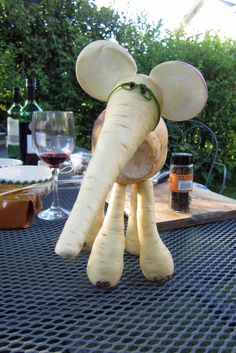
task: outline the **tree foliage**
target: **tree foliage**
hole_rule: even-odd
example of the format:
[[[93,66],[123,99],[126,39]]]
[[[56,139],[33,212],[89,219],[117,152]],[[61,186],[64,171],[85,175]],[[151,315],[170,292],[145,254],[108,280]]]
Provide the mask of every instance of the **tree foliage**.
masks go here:
[[[144,17],[139,17],[136,22],[132,21],[120,16],[111,9],[105,8],[98,9],[92,0],[41,0],[35,1],[31,0],[0,0],[0,118],[3,122],[6,118],[6,110],[12,102],[12,86],[19,85],[24,89],[24,81],[26,77],[33,76],[37,78],[38,84],[38,100],[43,109],[66,109],[73,110],[76,116],[77,144],[89,148],[92,126],[95,119],[104,107],[104,103],[96,101],[83,92],[76,80],[75,73],[75,64],[77,56],[85,45],[94,40],[115,38],[119,43],[127,48],[134,57],[137,63],[139,72],[148,74],[155,65],[168,60],[182,60],[190,63],[200,69],[206,79],[209,91],[209,98],[206,108],[197,118],[209,125],[216,134],[219,142],[219,159],[231,170],[236,167],[236,116],[235,112],[236,100],[235,93],[236,71],[236,53],[235,42],[229,39],[221,40],[215,35],[206,34],[202,39],[193,37],[189,38],[181,31],[173,33],[167,31],[163,34],[161,21],[154,26],[149,24]]]

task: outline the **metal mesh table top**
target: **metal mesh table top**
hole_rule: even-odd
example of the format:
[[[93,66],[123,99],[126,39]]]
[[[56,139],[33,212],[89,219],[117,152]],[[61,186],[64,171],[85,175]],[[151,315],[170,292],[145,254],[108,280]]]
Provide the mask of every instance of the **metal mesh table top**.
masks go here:
[[[0,274],[1,278],[0,295],[0,353],[52,353],[108,353],[131,352],[178,353],[236,353],[236,269],[235,264],[236,242],[236,220],[214,223],[162,233],[162,238],[173,254],[176,271],[174,278],[164,286],[160,287],[144,278],[140,270],[139,259],[126,253],[124,273],[119,285],[113,289],[98,290],[90,284],[86,274],[87,253],[82,253],[74,260],[65,260],[54,254],[54,248],[64,222],[47,222],[37,219],[30,228],[23,230],[0,231]],[[67,189],[61,192],[65,206],[71,205],[77,194]]]

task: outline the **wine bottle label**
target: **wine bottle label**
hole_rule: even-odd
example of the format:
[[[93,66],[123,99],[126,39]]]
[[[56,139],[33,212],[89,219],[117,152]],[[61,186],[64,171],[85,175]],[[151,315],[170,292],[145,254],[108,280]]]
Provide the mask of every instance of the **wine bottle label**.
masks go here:
[[[31,124],[27,122],[20,122],[19,126],[20,134],[20,158],[23,162],[25,164],[34,164],[29,162],[33,157],[35,154],[35,153],[32,141],[31,128]]]
[[[170,189],[171,192],[187,192],[192,191],[193,185],[193,174],[186,175],[182,175],[174,173],[170,173],[169,177]]]
[[[10,117],[8,117],[7,122],[7,131],[8,135],[7,140],[8,145],[19,145],[19,121]]]
[[[32,139],[32,135],[27,135],[27,152],[28,154],[32,154],[35,153],[35,152]]]

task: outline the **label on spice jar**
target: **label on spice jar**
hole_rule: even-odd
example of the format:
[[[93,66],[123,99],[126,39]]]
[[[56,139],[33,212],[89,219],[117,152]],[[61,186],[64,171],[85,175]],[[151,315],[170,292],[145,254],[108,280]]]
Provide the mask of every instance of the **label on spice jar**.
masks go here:
[[[187,192],[192,191],[193,183],[193,174],[186,175],[182,175],[174,173],[170,173],[169,177],[170,189],[171,192]]]

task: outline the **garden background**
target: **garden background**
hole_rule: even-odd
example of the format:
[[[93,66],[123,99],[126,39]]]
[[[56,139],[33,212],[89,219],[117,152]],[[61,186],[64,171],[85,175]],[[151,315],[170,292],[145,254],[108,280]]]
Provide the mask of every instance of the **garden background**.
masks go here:
[[[76,126],[77,144],[90,149],[91,133],[94,120],[106,105],[91,98],[81,89],[76,80],[75,73],[75,64],[78,54],[85,45],[97,39],[116,39],[120,44],[128,49],[135,59],[140,73],[148,74],[153,67],[159,63],[170,60],[180,60],[188,62],[198,68],[204,76],[208,85],[209,97],[206,107],[197,118],[208,125],[216,134],[219,144],[219,156],[218,161],[224,163],[228,170],[228,188],[225,193],[236,198],[236,94],[235,86],[236,78],[236,42],[231,39],[221,39],[215,34],[208,33],[200,37],[189,37],[181,30],[174,32],[167,31],[163,33],[161,20],[155,25],[150,25],[144,16],[138,17],[136,21],[126,18],[108,8],[98,9],[93,1],[83,0],[79,1],[61,0],[17,0],[0,0],[0,123],[6,123],[6,112],[12,102],[12,88],[18,84],[22,89],[22,103],[24,99],[24,86],[26,77],[35,77],[38,82],[37,100],[43,109],[53,109],[72,110],[76,118]]]

